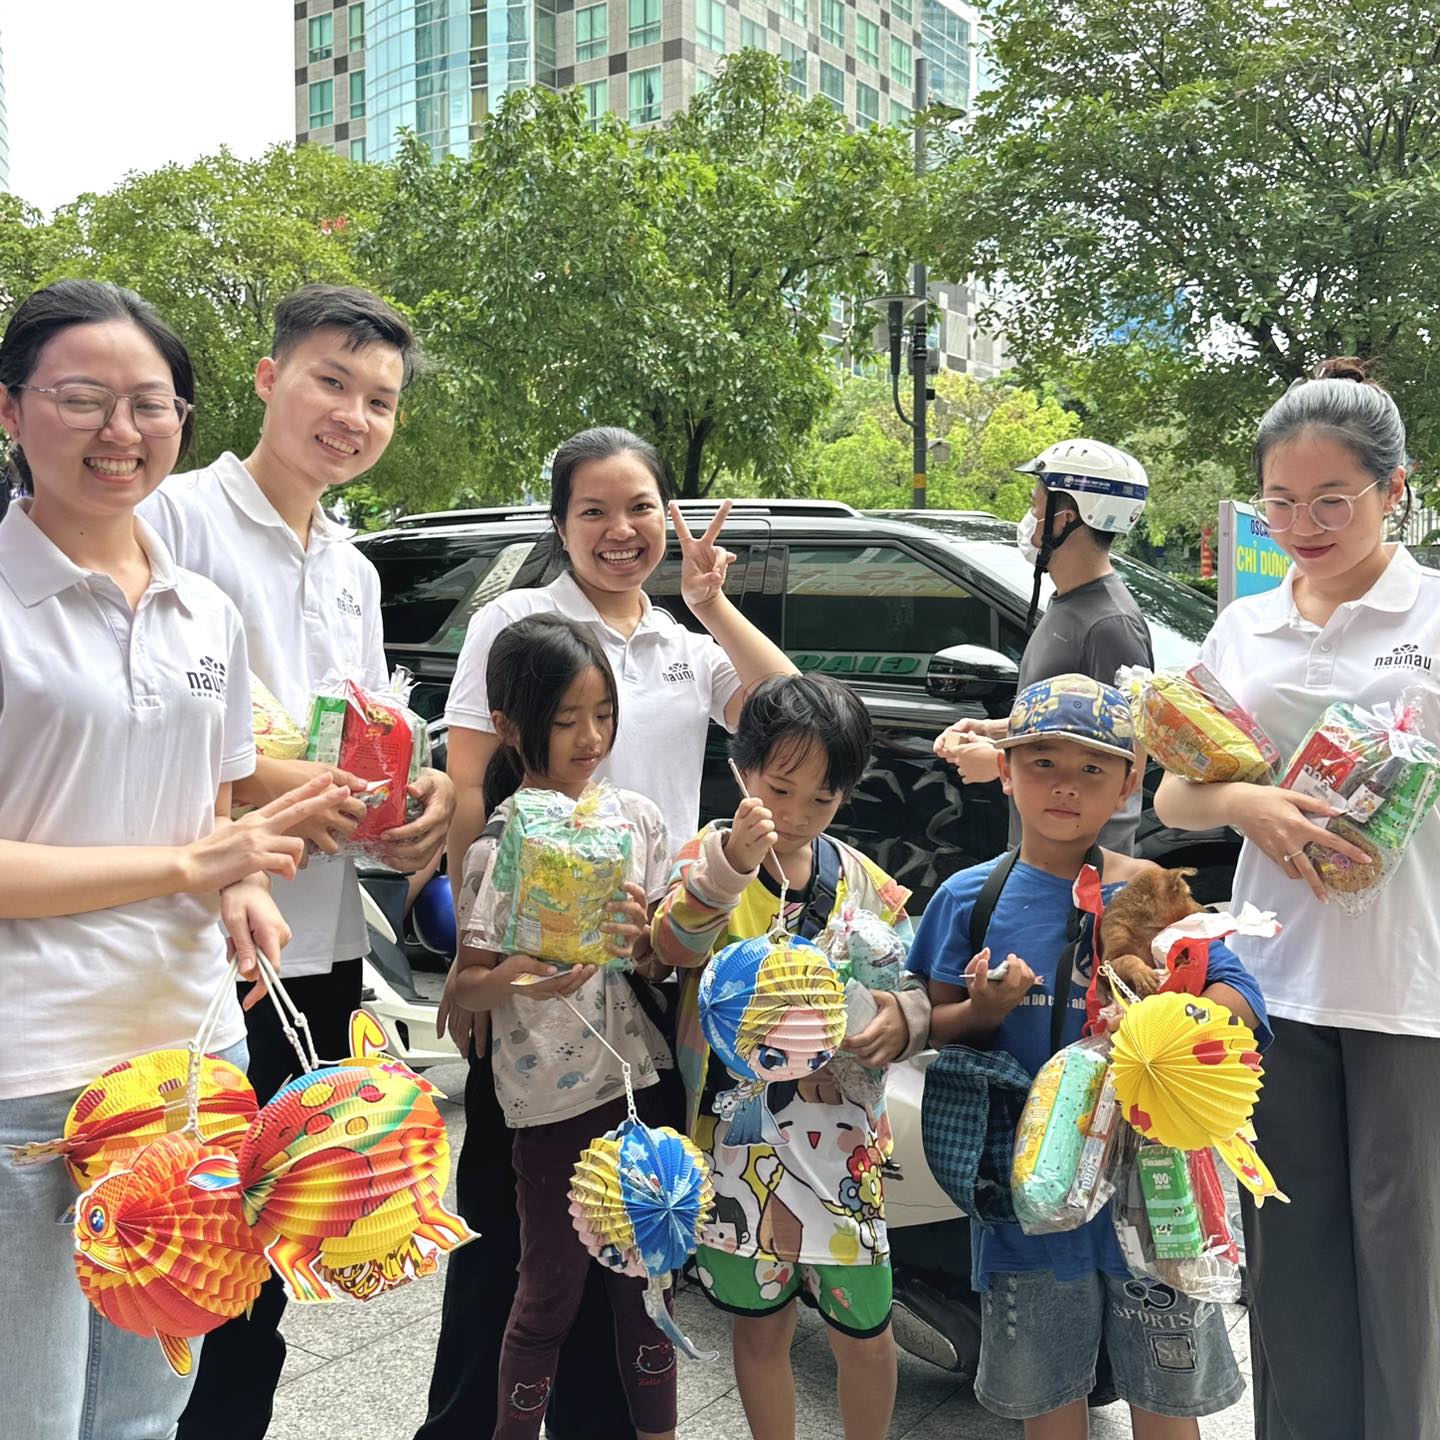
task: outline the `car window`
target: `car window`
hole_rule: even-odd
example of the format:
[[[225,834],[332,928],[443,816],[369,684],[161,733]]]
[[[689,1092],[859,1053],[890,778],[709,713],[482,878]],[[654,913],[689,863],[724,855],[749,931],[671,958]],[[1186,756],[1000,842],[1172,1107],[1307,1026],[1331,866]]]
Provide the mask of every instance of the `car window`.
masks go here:
[[[992,608],[954,579],[898,547],[880,544],[790,547],[782,642],[799,669],[899,677],[923,676],[934,653],[948,646],[965,643],[992,646]]]
[[[431,535],[407,532],[374,537],[362,543],[363,552],[379,570],[386,644],[394,645],[431,645],[444,652],[459,654],[470,617],[484,604],[507,589],[534,543],[529,540],[506,544],[502,536],[481,540],[472,535]]]
[[[679,548],[671,546],[660,564],[645,583],[644,588],[654,604],[667,612],[676,620],[697,633],[708,633],[682,599],[680,581],[682,565]],[[740,605],[745,586],[751,547],[743,544],[727,543],[727,548],[737,556],[726,575],[724,591],[735,604]]]

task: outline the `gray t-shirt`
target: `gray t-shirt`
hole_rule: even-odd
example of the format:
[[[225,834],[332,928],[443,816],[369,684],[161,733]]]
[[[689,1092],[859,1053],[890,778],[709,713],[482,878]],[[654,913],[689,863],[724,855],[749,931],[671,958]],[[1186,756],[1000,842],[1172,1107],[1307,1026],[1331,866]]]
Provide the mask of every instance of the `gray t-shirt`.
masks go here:
[[[1122,665],[1154,666],[1150,630],[1126,584],[1113,572],[1066,592],[1054,595],[1031,636],[1020,661],[1018,689],[1062,674],[1079,673],[1111,685]],[[1098,843],[1120,853],[1133,854],[1142,801],[1140,789],[1105,827]],[[1019,816],[1011,803],[1010,845],[1019,844]]]

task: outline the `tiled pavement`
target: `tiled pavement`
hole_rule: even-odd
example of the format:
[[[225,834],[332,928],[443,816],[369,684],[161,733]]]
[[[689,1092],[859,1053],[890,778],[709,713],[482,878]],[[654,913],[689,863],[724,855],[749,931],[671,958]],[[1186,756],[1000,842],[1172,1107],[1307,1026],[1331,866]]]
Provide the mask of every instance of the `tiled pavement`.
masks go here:
[[[371,1306],[290,1307],[284,1327],[290,1350],[269,1440],[410,1440],[423,1416],[444,1285],[438,1277],[411,1286]],[[722,1358],[707,1364],[681,1361],[679,1434],[683,1440],[741,1440],[748,1433],[729,1361],[728,1321],[690,1289],[677,1297],[682,1326],[701,1348],[719,1349]],[[892,1440],[1018,1440],[1022,1427],[989,1415],[975,1400],[968,1389],[931,1365],[902,1353]],[[834,1365],[821,1321],[802,1306],[793,1355],[800,1415],[796,1440],[837,1440],[841,1432],[835,1397]],[[1203,1440],[1254,1440],[1248,1397],[1226,1413],[1201,1422]],[[463,1069],[453,1065],[430,1073],[453,1100],[443,1104],[456,1152],[463,1132]],[[1092,1413],[1091,1435],[1097,1440],[1118,1440],[1131,1434],[1124,1406],[1116,1405]],[[1250,1369],[1248,1339],[1243,1310],[1232,1313],[1232,1343],[1247,1381]],[[477,1423],[476,1437],[488,1433]]]

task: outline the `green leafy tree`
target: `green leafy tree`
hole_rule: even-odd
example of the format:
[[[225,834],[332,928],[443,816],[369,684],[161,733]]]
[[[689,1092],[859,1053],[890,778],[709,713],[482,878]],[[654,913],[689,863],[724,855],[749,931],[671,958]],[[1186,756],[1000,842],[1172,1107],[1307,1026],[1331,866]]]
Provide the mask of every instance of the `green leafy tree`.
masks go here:
[[[1223,500],[1247,498],[1255,487],[1252,475],[1214,458],[1194,459],[1189,453],[1192,448],[1180,426],[1153,426],[1125,438],[1124,447],[1144,464],[1151,484],[1142,522],[1147,539],[1158,547],[1177,541],[1190,545],[1197,541],[1204,530],[1217,525],[1219,503]]]
[[[715,84],[663,128],[637,132],[610,116],[592,130],[577,93],[519,92],[488,119],[466,158],[434,162],[417,142],[403,147],[394,191],[364,252],[394,291],[412,307],[452,388],[452,418],[486,459],[486,485],[511,494],[535,483],[544,456],[570,432],[600,422],[628,425],[656,441],[683,495],[707,494],[720,474],[775,491],[796,488],[805,438],[831,401],[835,379],[826,338],[832,299],[873,289],[876,268],[893,273],[920,223],[919,202],[903,137],[886,129],[852,134],[827,100],[801,101],[786,90],[776,58],[749,51],[728,60]]]
[[[1440,316],[1434,261],[1440,236],[1440,51],[1434,4],[1400,0],[1308,6],[1232,0],[990,0],[999,81],[979,97],[976,121],[937,180],[935,247],[950,273],[976,272],[1004,287],[1008,342],[1030,378],[1076,370],[1121,432],[1183,417],[1189,451],[1240,462],[1258,414],[1283,386],[1307,374],[1318,359],[1338,352],[1377,356],[1409,422],[1416,453],[1430,459],[1440,447],[1440,395],[1426,373]]]

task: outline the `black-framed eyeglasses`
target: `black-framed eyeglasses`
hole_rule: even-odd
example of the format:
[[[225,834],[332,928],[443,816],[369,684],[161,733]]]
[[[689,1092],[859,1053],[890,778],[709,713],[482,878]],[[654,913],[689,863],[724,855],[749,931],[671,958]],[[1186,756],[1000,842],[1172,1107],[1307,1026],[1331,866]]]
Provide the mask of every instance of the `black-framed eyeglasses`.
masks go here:
[[[128,401],[136,431],[153,438],[168,438],[178,433],[195,408],[194,404],[174,394],[158,391],[139,392],[127,395],[118,395],[107,387],[80,383],[69,383],[56,387],[21,385],[13,388],[51,396],[62,423],[71,429],[97,432],[108,425],[119,402]]]
[[[1305,510],[1316,527],[1328,531],[1338,531],[1347,527],[1353,520],[1356,501],[1372,489],[1391,482],[1383,479],[1371,483],[1355,495],[1341,494],[1325,495],[1309,502],[1295,502],[1281,498],[1254,497],[1251,502],[1264,522],[1272,533],[1283,533],[1292,528],[1299,510]]]

